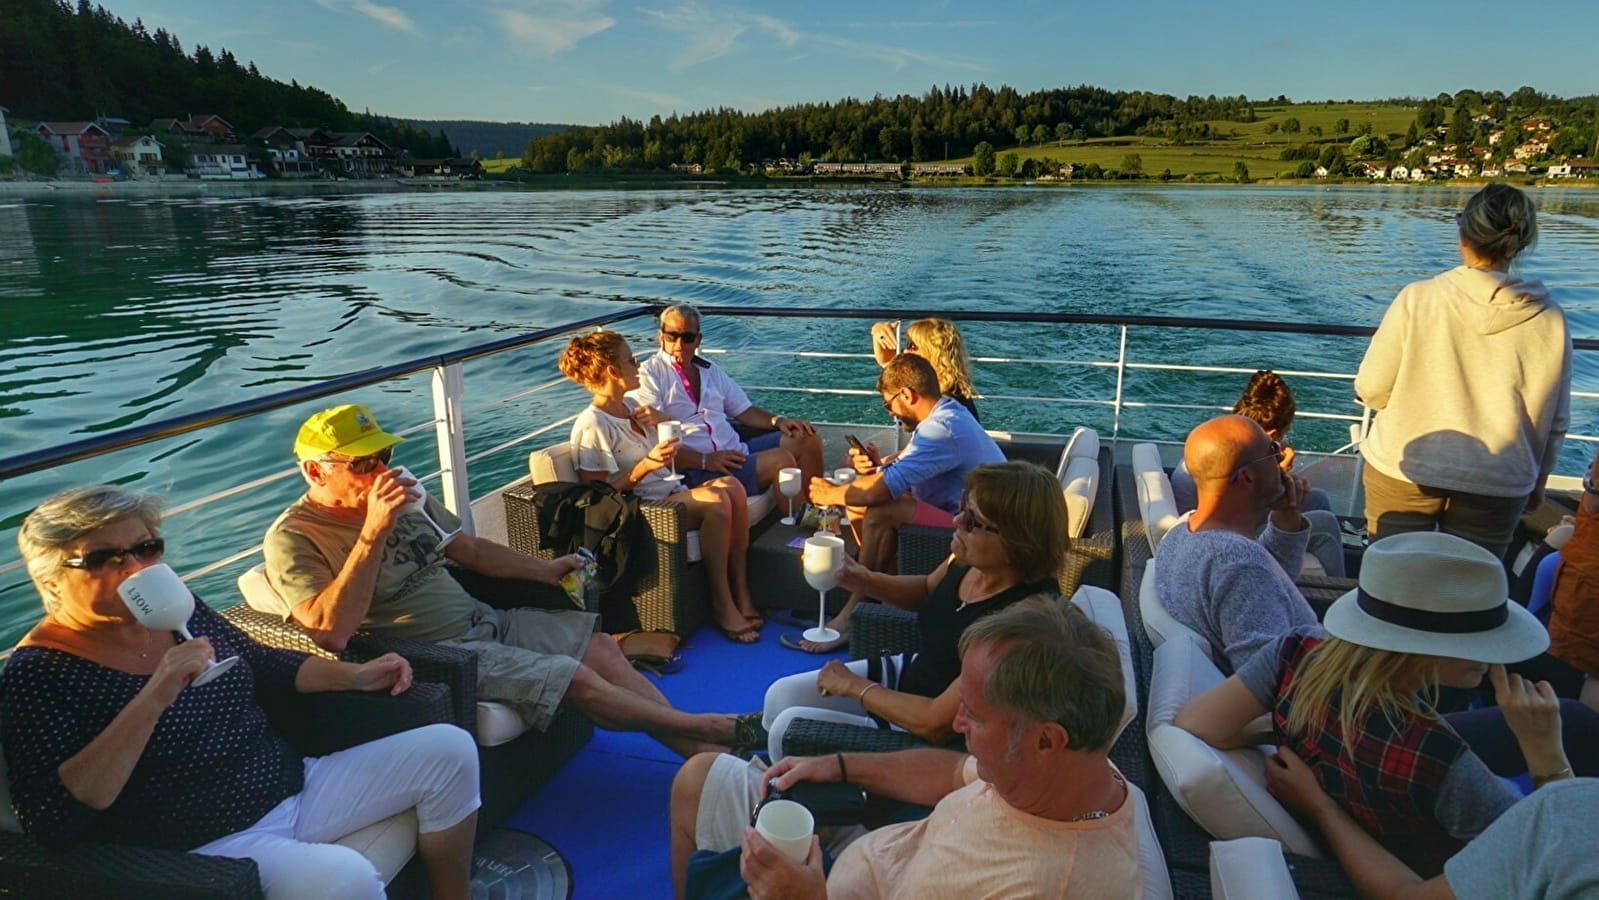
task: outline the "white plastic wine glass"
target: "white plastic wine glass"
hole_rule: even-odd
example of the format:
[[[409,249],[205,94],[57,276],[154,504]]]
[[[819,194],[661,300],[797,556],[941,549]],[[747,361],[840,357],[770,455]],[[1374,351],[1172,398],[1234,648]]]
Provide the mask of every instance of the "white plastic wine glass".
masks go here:
[[[680,440],[684,433],[684,427],[682,421],[668,420],[658,423],[657,428],[657,442],[664,442],[670,440]],[[670,462],[670,474],[661,478],[667,481],[680,481],[683,477],[675,471],[675,454]]]
[[[194,611],[194,597],[174,570],[165,563],[157,563],[132,574],[118,586],[117,591],[130,613],[142,624],[151,630],[176,632],[185,640],[193,640],[186,624]],[[235,656],[221,661],[209,661],[205,669],[189,684],[199,687],[225,672],[238,662],[239,657]]]
[[[461,533],[461,529],[447,532],[436,522],[426,510],[427,490],[420,480],[403,465],[390,468],[398,477],[414,481],[413,489],[417,491],[419,495],[404,507],[403,512],[419,514],[436,533],[439,539],[437,547],[441,549]]]
[[[835,641],[841,636],[839,632],[826,626],[826,592],[838,585],[836,573],[842,565],[845,545],[841,537],[830,534],[820,534],[805,539],[802,560],[805,581],[820,593],[818,626],[804,631],[802,637],[806,640],[819,643]]]
[[[781,468],[778,474],[778,486],[781,493],[788,498],[788,514],[780,520],[782,524],[791,526],[796,524],[793,508],[794,497],[798,495],[802,488],[802,470],[794,467]]]

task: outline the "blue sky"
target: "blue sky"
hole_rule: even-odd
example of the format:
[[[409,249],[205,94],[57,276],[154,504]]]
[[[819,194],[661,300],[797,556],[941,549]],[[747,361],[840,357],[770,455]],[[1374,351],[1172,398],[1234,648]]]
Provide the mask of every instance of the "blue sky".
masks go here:
[[[229,49],[273,77],[319,86],[359,110],[422,118],[596,123],[724,106],[752,110],[800,102],[921,92],[933,85],[981,82],[1026,90],[1076,84],[1176,94],[1274,96],[1311,100],[1434,94],[1464,88],[1512,90],[1524,84],[1565,96],[1599,93],[1594,35],[1599,33],[1599,4],[1591,0],[1554,0],[1532,5],[1519,17],[1516,4],[1462,0],[1400,4],[1317,4],[1148,0],[1136,4],[911,2],[725,2],[706,0],[98,0],[118,16],[175,32],[189,50],[200,43]]]

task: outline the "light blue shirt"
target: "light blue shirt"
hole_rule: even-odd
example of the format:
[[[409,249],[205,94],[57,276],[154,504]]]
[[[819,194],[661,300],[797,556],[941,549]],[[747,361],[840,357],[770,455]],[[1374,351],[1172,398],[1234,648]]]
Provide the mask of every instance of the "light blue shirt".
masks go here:
[[[978,465],[1005,461],[1003,453],[966,409],[958,402],[946,396],[940,399],[930,414],[916,428],[906,448],[895,461],[884,470],[882,479],[895,499],[911,488],[916,499],[953,514],[957,511],[967,473]]]

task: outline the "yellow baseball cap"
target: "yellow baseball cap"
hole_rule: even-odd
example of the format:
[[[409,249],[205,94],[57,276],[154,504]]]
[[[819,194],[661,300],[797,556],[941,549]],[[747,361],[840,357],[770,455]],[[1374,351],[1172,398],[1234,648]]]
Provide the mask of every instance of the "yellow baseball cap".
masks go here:
[[[319,459],[329,453],[337,453],[350,457],[367,456],[400,442],[404,439],[383,431],[369,410],[360,405],[346,404],[324,410],[310,417],[300,428],[294,444],[294,453],[299,460]]]

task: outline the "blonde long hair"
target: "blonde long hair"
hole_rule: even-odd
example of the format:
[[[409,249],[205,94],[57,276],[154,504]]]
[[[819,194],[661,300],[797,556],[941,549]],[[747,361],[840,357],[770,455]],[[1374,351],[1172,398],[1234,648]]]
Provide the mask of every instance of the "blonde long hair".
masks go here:
[[[927,359],[937,373],[940,391],[945,394],[969,398],[975,397],[968,354],[963,340],[954,323],[948,320],[936,318],[915,320],[906,327],[907,343],[915,346],[915,353]]]
[[[1405,718],[1415,715],[1434,720],[1439,716],[1433,709],[1437,698],[1437,660],[1427,656],[1374,649],[1331,636],[1307,653],[1285,695],[1290,707],[1285,728],[1290,736],[1303,736],[1336,698],[1340,701],[1339,720],[1346,752],[1350,752],[1352,736],[1358,733],[1360,723],[1373,708],[1378,709],[1397,730]],[[1422,683],[1420,694],[1406,687]]]

